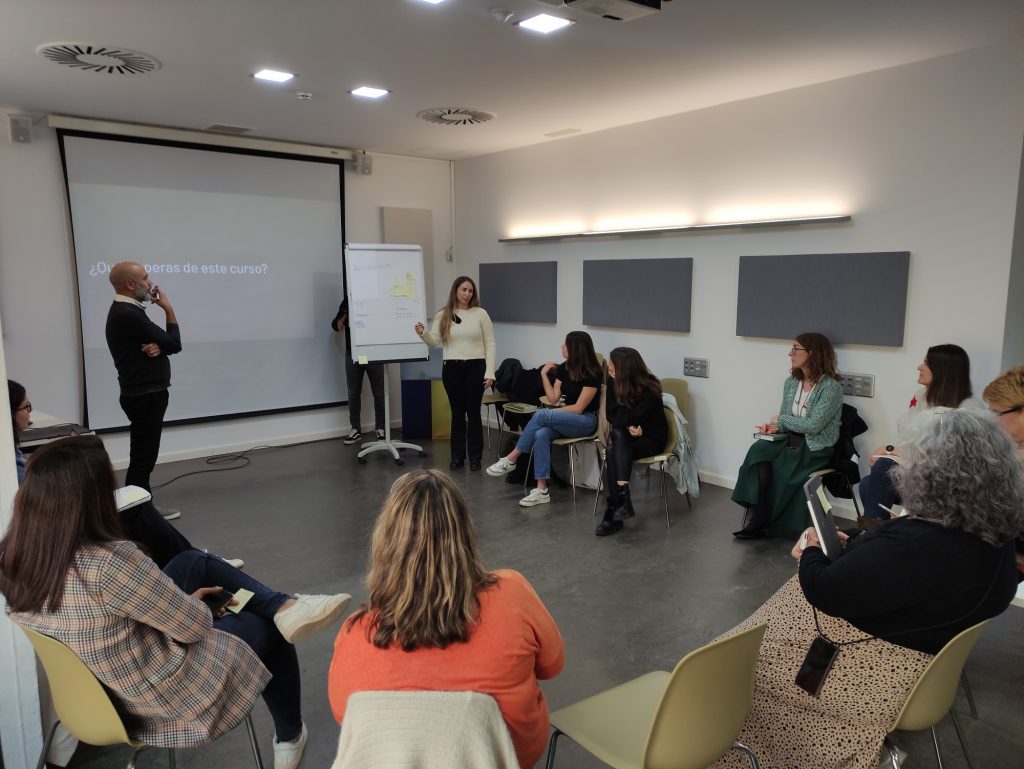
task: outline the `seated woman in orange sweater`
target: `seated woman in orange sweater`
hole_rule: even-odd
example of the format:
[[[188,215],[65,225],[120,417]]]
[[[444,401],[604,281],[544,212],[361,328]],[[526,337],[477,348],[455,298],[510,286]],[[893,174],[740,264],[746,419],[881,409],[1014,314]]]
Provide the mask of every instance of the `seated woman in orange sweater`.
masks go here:
[[[532,767],[544,752],[549,726],[549,711],[537,680],[556,677],[564,665],[564,646],[556,624],[526,579],[512,570],[486,571],[478,559],[476,537],[468,506],[460,490],[448,476],[432,470],[418,470],[402,476],[393,485],[375,526],[371,542],[368,601],[346,622],[338,636],[329,672],[328,693],[335,719],[342,724],[349,696],[360,691],[407,690],[477,691],[492,696],[500,708],[522,767]]]

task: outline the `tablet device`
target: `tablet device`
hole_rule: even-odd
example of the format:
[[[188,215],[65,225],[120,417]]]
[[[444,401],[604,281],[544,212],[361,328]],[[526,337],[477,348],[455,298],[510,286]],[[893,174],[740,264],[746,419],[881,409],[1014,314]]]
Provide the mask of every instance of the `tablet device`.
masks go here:
[[[839,539],[830,504],[826,496],[821,477],[817,476],[810,479],[804,486],[804,490],[812,522],[824,553],[829,559],[833,561],[843,553],[842,543]]]

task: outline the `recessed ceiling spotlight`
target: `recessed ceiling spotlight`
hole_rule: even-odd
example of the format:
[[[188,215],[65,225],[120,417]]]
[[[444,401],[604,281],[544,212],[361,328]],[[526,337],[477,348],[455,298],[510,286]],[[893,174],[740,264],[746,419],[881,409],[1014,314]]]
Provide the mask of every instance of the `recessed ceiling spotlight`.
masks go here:
[[[382,89],[370,86],[361,86],[349,92],[353,95],[366,98],[376,99],[388,94],[390,92],[386,89]]]
[[[290,81],[295,75],[292,73],[267,69],[263,69],[253,75],[254,78],[279,83]]]
[[[433,5],[437,5],[445,1],[446,0],[422,0],[420,1],[425,2]]]
[[[547,34],[575,23],[574,21],[549,15],[550,14],[542,13],[518,23],[518,25],[531,30]]]

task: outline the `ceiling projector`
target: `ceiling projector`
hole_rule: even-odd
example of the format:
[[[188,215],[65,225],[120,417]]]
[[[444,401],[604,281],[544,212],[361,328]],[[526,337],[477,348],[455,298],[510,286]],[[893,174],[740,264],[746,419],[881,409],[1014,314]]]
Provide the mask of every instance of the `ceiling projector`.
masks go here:
[[[663,0],[564,0],[564,6],[573,9],[582,11],[616,21],[630,21],[661,10]]]

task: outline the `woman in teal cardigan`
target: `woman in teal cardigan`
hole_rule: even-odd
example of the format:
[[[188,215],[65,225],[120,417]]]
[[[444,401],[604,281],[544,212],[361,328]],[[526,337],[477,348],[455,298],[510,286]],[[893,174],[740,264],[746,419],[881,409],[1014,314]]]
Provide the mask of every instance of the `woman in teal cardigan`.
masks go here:
[[[802,487],[810,473],[827,467],[838,439],[843,399],[837,368],[836,352],[828,338],[818,332],[798,335],[790,349],[791,375],[785,382],[779,416],[756,428],[761,434],[773,436],[770,440],[754,440],[740,469],[732,500],[751,511],[745,527],[733,534],[738,538],[753,539],[765,537],[769,529],[776,531],[797,531],[805,527],[806,505]]]

